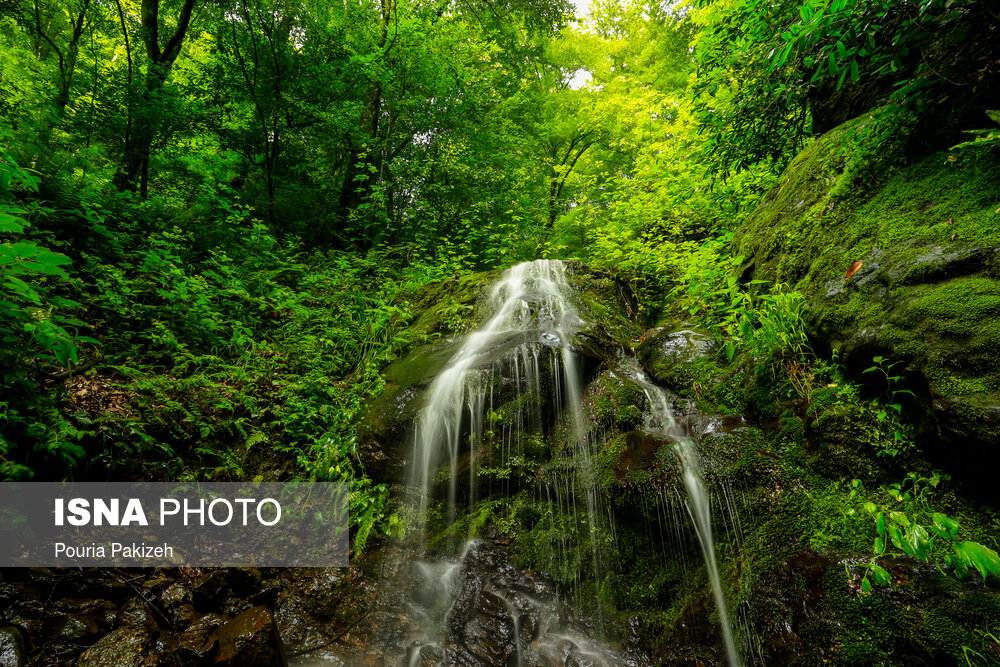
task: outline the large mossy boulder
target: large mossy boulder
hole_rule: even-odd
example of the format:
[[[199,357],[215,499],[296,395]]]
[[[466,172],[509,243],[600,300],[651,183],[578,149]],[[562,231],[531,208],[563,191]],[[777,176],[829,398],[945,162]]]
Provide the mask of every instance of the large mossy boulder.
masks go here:
[[[895,399],[918,414],[921,440],[929,455],[940,454],[941,463],[966,474],[991,473],[1000,454],[1000,314],[1000,156],[988,148],[935,153],[891,169],[875,168],[870,147],[878,130],[867,116],[841,126],[818,139],[796,158],[737,237],[738,252],[746,258],[743,278],[786,284],[808,296],[810,334],[829,350],[837,350],[841,362],[870,385],[874,393],[889,397],[894,389],[911,389],[917,398],[898,393]],[[863,373],[879,356],[896,365],[890,375],[903,378],[889,387],[879,372]]]

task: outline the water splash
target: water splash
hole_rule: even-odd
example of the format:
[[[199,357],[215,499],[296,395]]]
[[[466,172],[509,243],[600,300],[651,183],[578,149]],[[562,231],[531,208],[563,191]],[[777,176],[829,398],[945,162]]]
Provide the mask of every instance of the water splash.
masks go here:
[[[412,667],[431,661],[437,664],[468,664],[477,657],[468,653],[464,633],[482,633],[484,620],[491,629],[494,649],[502,652],[491,656],[490,664],[510,665],[569,664],[609,667],[631,664],[623,655],[589,638],[586,633],[587,628],[576,620],[572,611],[559,597],[552,582],[533,573],[519,571],[509,565],[502,552],[487,542],[473,539],[463,544],[458,558],[414,562],[417,585],[410,609],[411,616],[418,618],[425,634],[410,645],[403,663]],[[506,617],[501,626],[498,618],[501,614]]]

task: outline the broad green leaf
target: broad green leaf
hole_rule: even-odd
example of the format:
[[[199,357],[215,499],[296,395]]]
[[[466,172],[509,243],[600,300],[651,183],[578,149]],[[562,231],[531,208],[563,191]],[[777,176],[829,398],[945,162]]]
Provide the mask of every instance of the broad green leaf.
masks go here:
[[[956,521],[940,513],[933,513],[932,519],[935,526],[948,535],[956,535],[960,528],[960,524]]]
[[[6,214],[0,214],[0,233],[22,233],[24,229],[24,222],[13,216]]]
[[[977,542],[965,541],[953,545],[954,550],[964,563],[977,569],[984,579],[990,574],[1000,577],[1000,555],[995,551]]]
[[[909,519],[904,513],[898,511],[894,511],[890,513],[890,519],[897,524],[904,527],[909,527],[911,523]]]
[[[904,542],[902,531],[894,524],[887,525],[887,530],[891,543],[897,548],[902,550]]]
[[[908,541],[912,551],[907,551],[921,560],[927,560],[934,543],[922,525],[914,523],[908,532]]]
[[[890,573],[878,565],[873,563],[870,567],[870,572],[875,583],[884,585],[891,583],[891,577]]]

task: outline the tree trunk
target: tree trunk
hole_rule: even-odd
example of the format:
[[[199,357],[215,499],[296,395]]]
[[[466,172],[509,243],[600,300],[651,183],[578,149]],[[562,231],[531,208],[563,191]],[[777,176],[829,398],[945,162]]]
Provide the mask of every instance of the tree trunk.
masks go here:
[[[351,147],[338,204],[339,216],[342,227],[346,227],[350,215],[370,197],[373,187],[378,180],[378,168],[373,169],[376,165],[375,151],[379,148],[380,131],[379,132],[383,93],[381,82],[375,81],[370,91],[361,122],[363,138],[361,147]],[[381,0],[382,21],[378,49],[384,52],[388,41],[388,30],[390,22],[390,13],[389,0]],[[366,228],[363,233],[366,242],[370,241],[371,236]]]
[[[198,0],[185,0],[180,12],[176,29],[167,44],[161,49],[159,39],[159,0],[142,0],[141,11],[142,36],[148,60],[143,93],[134,108],[130,121],[131,135],[127,141],[121,165],[114,181],[119,190],[137,192],[144,198],[148,197],[149,177],[149,162],[154,137],[159,127],[157,118],[166,110],[157,108],[157,100],[180,50],[190,22],[191,14]]]

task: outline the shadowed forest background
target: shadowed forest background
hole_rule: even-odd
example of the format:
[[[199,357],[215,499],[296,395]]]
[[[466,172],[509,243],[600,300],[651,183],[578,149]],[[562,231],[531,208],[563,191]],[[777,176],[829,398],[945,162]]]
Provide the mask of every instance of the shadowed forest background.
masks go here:
[[[948,612],[946,636],[908,664],[996,664],[1000,657],[995,477],[1000,406],[1000,48],[998,7],[986,0],[690,0],[683,3],[597,0],[584,18],[560,0],[248,0],[8,0],[0,6],[0,471],[3,480],[310,480],[350,482],[354,557],[405,533],[391,478],[378,467],[388,454],[363,433],[362,418],[386,385],[385,367],[411,350],[473,326],[483,273],[537,258],[576,260],[614,285],[637,332],[623,344],[640,350],[652,327],[683,322],[715,340],[712,358],[651,374],[712,413],[746,416],[789,464],[809,471],[810,507],[794,509],[796,541],[820,553],[857,553],[854,594],[900,583],[876,559],[896,556],[930,564],[991,590],[980,610]],[[847,664],[890,664],[900,647],[859,634]],[[652,609],[668,598],[633,591],[633,606]],[[38,665],[74,650],[34,645]],[[678,619],[668,614],[649,622],[660,631]],[[867,606],[854,617],[877,618],[885,613]],[[763,661],[795,662],[775,649]],[[854,504],[858,518],[835,510]]]

